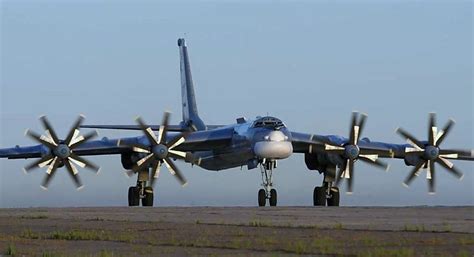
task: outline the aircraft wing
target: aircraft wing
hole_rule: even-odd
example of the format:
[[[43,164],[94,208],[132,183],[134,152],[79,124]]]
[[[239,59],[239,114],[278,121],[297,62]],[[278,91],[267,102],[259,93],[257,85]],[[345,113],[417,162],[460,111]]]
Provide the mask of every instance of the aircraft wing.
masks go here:
[[[147,138],[143,136],[133,137],[113,139],[104,138],[100,140],[88,141],[73,149],[72,152],[80,156],[93,155],[111,155],[131,152],[133,150],[126,145],[133,145],[138,144],[146,146],[151,146],[151,145]],[[186,152],[202,151],[213,150],[227,145],[232,138],[233,130],[231,129],[219,129],[217,130],[193,132],[186,135],[185,141],[175,148],[176,150]],[[28,146],[22,147],[18,146],[11,148],[0,149],[0,158],[17,159],[39,158],[49,153],[48,147],[41,145]],[[171,140],[177,136],[177,134],[170,134],[167,141]]]
[[[102,129],[124,130],[141,130],[141,127],[138,125],[81,125],[80,128]],[[168,125],[167,127],[168,131],[175,132],[180,132],[189,131],[189,129],[180,125]],[[206,125],[207,129],[211,130],[223,127],[225,125]],[[160,129],[160,125],[150,125],[149,127],[154,131],[159,131]]]
[[[333,148],[332,146],[338,146],[343,147],[350,143],[350,139],[341,136],[333,135],[317,135],[294,132],[292,132],[292,139],[293,151],[296,153],[330,153]],[[407,149],[413,149],[413,145],[409,144],[397,144],[381,142],[372,142],[367,138],[363,138],[359,141],[358,145],[360,149],[364,149],[368,152],[372,151],[374,155],[378,153],[378,157],[383,158],[393,158],[404,159],[412,153]],[[474,152],[471,150],[454,149],[452,150],[444,150],[446,155],[451,152],[456,152],[456,158],[452,159],[474,161]],[[424,144],[428,142],[420,142]],[[382,153],[387,152],[387,155]],[[454,155],[448,157],[454,157]]]

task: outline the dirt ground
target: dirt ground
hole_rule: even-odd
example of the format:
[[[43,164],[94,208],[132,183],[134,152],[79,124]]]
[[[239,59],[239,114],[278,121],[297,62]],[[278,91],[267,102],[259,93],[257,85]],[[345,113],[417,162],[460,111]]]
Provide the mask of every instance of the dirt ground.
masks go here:
[[[0,256],[5,256],[12,253],[16,256],[297,256],[417,256],[474,256],[474,207],[332,207],[267,207],[263,208],[251,207],[162,207],[154,208],[132,207],[119,207],[115,208],[50,208],[0,209]]]

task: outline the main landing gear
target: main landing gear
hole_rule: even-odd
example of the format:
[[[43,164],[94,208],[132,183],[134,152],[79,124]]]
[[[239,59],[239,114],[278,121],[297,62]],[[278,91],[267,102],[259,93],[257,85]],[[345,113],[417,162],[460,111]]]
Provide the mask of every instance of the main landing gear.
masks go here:
[[[340,195],[339,188],[334,186],[332,186],[333,182],[324,182],[322,187],[315,187],[313,194],[313,205],[316,206],[326,206],[326,202],[328,206],[339,206],[340,199]]]
[[[137,185],[135,186],[129,187],[128,194],[128,206],[140,206],[140,199],[143,206],[153,206],[154,196],[153,188],[148,185],[149,181],[149,174],[148,170],[143,170],[145,171],[140,171],[137,177]]]
[[[261,207],[266,205],[267,198],[269,201],[269,206],[277,206],[277,193],[276,189],[272,188],[273,186],[273,171],[277,166],[276,160],[268,161],[264,161],[260,165],[261,170],[262,182],[263,189],[258,190],[258,205]]]
[[[313,205],[316,206],[331,206],[339,206],[340,200],[340,192],[338,187],[334,185],[336,174],[336,167],[327,167],[324,173],[324,178],[321,186],[315,186],[313,194]]]

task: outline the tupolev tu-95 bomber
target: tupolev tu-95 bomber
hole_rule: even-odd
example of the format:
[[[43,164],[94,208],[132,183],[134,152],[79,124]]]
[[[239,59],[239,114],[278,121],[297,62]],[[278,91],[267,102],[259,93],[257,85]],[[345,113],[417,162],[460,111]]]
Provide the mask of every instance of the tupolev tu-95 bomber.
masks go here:
[[[405,130],[400,128],[396,131],[407,143],[401,144],[374,142],[362,136],[367,116],[356,112],[352,113],[348,137],[333,135],[319,135],[291,131],[283,121],[275,117],[265,116],[250,120],[238,117],[235,124],[225,125],[206,124],[199,116],[191,73],[189,57],[185,40],[180,38],[178,42],[180,61],[182,104],[182,121],[178,124],[170,124],[170,112],[165,112],[160,125],[147,125],[143,119],[138,117],[135,125],[83,125],[84,117],[80,115],[64,139],[59,137],[45,116],[39,118],[46,131],[42,135],[27,129],[26,134],[40,144],[29,146],[0,149],[0,158],[17,159],[35,158],[33,162],[23,168],[26,173],[38,168],[46,168],[46,174],[41,186],[46,189],[57,171],[63,167],[70,175],[78,189],[82,188],[78,167],[89,169],[97,173],[100,167],[83,157],[94,155],[120,155],[122,165],[129,176],[137,175],[137,184],[128,188],[128,206],[153,206],[154,198],[154,188],[163,165],[184,186],[187,182],[184,175],[176,164],[177,159],[207,170],[215,171],[246,166],[249,170],[259,168],[262,176],[262,187],[258,192],[258,206],[265,206],[268,200],[270,206],[277,206],[277,194],[273,180],[273,173],[279,161],[289,158],[293,154],[304,154],[305,164],[309,170],[317,170],[323,177],[321,185],[314,188],[313,201],[315,206],[339,206],[340,198],[339,183],[345,179],[347,193],[352,193],[356,162],[360,161],[382,169],[388,169],[389,165],[380,159],[387,158],[402,159],[406,165],[412,167],[403,184],[407,186],[425,169],[429,192],[434,194],[437,165],[461,180],[463,175],[450,160],[474,161],[473,149],[442,149],[442,144],[453,127],[454,121],[450,119],[442,129],[437,128],[435,113],[429,115],[427,140],[420,140]],[[92,140],[98,133],[94,130],[81,135],[80,128],[92,129],[138,130],[144,134],[128,138]]]

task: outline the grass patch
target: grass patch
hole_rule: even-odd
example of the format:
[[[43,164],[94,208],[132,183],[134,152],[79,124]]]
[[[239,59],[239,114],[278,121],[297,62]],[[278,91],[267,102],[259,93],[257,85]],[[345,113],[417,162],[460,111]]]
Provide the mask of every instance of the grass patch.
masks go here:
[[[99,254],[97,255],[100,257],[114,257],[115,255],[114,253],[106,250],[101,250]]]
[[[6,251],[5,252],[6,255],[12,256],[16,256],[16,248],[13,244],[9,244],[7,247]]]
[[[400,248],[396,249],[380,248],[373,248],[366,251],[362,252],[357,255],[359,257],[377,257],[381,256],[388,257],[409,257],[416,256],[414,250],[410,248]]]
[[[81,230],[59,231],[55,231],[51,233],[42,234],[36,233],[31,231],[31,229],[27,229],[22,232],[20,236],[21,238],[30,239],[45,239],[60,240],[75,241],[80,240],[103,241],[112,241],[127,242],[129,243],[135,241],[135,236],[128,234],[112,232],[101,230]]]
[[[48,216],[43,214],[38,214],[36,215],[24,215],[19,218],[21,219],[48,219]]]
[[[334,225],[333,228],[337,230],[345,229],[344,228],[344,227],[342,223],[338,223]]]
[[[60,256],[51,252],[44,252],[40,255],[43,257],[57,257]]]
[[[89,219],[85,220],[87,221],[107,221],[103,218],[97,217]]]
[[[474,245],[474,237],[472,236],[468,236],[470,237],[463,237],[459,238],[459,243],[462,245]]]
[[[427,231],[424,224],[420,225],[406,225],[403,227],[403,231],[410,232],[425,232]]]
[[[260,220],[253,220],[251,221],[250,221],[248,225],[252,227],[270,227],[273,225],[269,222],[267,222]]]

